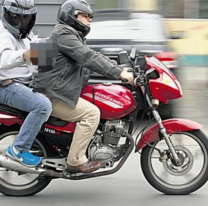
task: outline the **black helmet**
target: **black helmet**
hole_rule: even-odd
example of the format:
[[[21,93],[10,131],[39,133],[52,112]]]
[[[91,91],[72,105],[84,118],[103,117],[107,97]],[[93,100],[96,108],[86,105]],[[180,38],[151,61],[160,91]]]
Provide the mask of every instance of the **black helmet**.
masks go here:
[[[78,21],[77,18],[76,18],[79,13],[83,13],[90,17],[91,18],[93,18],[93,13],[89,4],[84,0],[65,0],[67,1],[63,2],[59,9],[57,20],[61,23],[64,23],[71,26],[75,29],[81,32],[82,32],[83,36],[85,36],[89,33],[90,29],[91,28]]]
[[[3,0],[2,5],[2,21],[4,26],[11,34],[17,38],[19,38],[23,39],[27,37],[34,26],[36,20],[36,16],[37,10],[35,6],[34,0]]]

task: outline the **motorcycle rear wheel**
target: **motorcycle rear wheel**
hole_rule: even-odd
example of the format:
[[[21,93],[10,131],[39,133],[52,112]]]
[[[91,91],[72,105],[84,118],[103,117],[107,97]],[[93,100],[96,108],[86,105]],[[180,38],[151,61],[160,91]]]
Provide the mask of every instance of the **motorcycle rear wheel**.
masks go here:
[[[39,175],[33,174],[21,174],[13,171],[9,171],[4,168],[0,167],[0,192],[4,194],[4,195],[13,196],[30,196],[36,194],[44,189],[44,188],[48,186],[52,179],[51,178],[39,177]],[[7,147],[12,143],[19,131],[19,127],[15,127],[17,126],[12,127],[0,126],[0,153],[1,155],[5,155]],[[46,158],[47,156],[47,152],[42,144],[37,138],[34,142],[32,147],[30,151],[36,155],[39,156]]]
[[[178,155],[182,161],[182,165],[177,166],[171,158],[171,154],[168,154],[161,159],[158,151],[149,146],[147,146],[142,150],[141,155],[141,165],[142,171],[147,181],[156,189],[161,192],[165,194],[172,195],[186,195],[191,193],[197,190],[203,186],[206,182],[208,178],[208,140],[205,134],[199,130],[195,130],[193,131],[174,133],[171,137],[173,144]],[[168,150],[166,143],[162,140],[153,144],[153,146],[158,148],[163,152]]]

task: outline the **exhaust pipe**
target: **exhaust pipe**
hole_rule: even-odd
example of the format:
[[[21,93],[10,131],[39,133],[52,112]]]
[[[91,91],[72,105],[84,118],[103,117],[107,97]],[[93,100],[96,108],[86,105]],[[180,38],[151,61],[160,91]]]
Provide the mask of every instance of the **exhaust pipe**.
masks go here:
[[[51,170],[39,168],[30,168],[23,165],[5,156],[1,155],[0,156],[0,167],[2,167],[12,171],[24,173],[36,174],[39,175],[52,177],[57,178],[63,178],[64,176],[63,174],[56,172],[55,172]]]

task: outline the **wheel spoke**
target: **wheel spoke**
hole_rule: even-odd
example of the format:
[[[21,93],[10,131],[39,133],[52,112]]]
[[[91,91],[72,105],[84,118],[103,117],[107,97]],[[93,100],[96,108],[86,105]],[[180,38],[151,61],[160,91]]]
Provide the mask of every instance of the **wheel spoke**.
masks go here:
[[[0,188],[2,193],[9,195],[22,196],[27,195],[34,194],[45,188],[49,183],[52,180],[48,179],[39,179],[37,174],[31,174],[12,171],[2,168],[0,168]],[[12,144],[18,133],[18,131],[9,131],[11,132],[4,133],[0,135],[0,146],[1,144],[0,153],[1,155],[5,155],[8,146]],[[38,155],[44,158],[47,157],[43,146],[40,141],[36,139],[31,149],[31,153]]]
[[[164,177],[163,178],[167,183],[169,181],[170,175],[163,169],[159,175],[160,177]]]

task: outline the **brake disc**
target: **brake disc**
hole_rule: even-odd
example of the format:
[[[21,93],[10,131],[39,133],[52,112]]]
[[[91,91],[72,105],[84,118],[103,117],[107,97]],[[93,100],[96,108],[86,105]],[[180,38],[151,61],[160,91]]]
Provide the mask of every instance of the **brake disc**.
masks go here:
[[[169,158],[166,159],[166,161],[163,161],[163,165],[166,171],[170,174],[176,176],[182,176],[188,173],[191,169],[193,165],[194,159],[194,158],[191,152],[186,148],[182,146],[175,146],[176,153],[178,154],[180,161],[181,159],[182,164],[178,165],[177,165]]]

